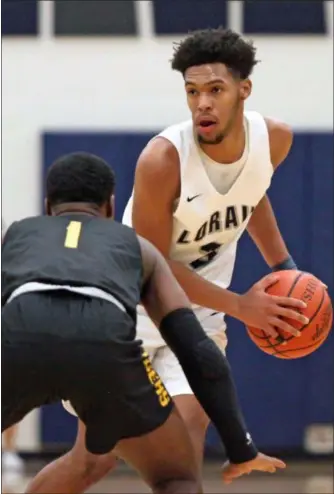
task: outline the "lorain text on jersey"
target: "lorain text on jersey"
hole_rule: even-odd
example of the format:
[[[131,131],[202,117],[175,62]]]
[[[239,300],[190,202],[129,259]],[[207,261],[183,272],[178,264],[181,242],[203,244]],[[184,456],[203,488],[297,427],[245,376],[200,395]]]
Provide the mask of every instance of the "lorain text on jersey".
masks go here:
[[[203,240],[207,236],[214,233],[238,229],[250,216],[254,210],[254,206],[240,205],[226,206],[225,211],[217,211],[213,212],[197,231],[193,233],[186,229],[183,230],[176,242],[178,244],[189,244],[192,242],[198,242]]]

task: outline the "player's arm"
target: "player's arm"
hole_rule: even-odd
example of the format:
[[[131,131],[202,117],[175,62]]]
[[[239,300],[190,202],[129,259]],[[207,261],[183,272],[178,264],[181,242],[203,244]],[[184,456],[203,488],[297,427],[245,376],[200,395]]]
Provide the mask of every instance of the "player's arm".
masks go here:
[[[157,138],[148,145],[142,153],[137,164],[135,177],[133,201],[132,223],[137,233],[147,239],[156,246],[166,259],[173,273],[191,301],[196,304],[210,308],[214,311],[227,313],[232,316],[238,317],[238,295],[215,285],[206,280],[184,265],[169,258],[172,235],[174,200],[180,196],[180,182],[179,159],[177,151],[170,142],[162,138]]]
[[[306,306],[299,300],[287,297],[274,297],[267,294],[264,290],[276,281],[275,277],[261,281],[255,285],[245,294],[240,295],[218,286],[208,281],[181,263],[171,260],[169,256],[172,237],[174,202],[180,195],[180,180],[179,159],[177,151],[170,142],[162,138],[156,138],[144,150],[139,159],[136,170],[134,188],[132,222],[136,232],[156,246],[166,259],[174,275],[191,301],[201,306],[210,308],[214,311],[226,313],[252,326],[261,328],[274,337],[278,336],[276,327],[296,335],[296,329],[281,317],[291,318],[306,323],[299,311]]]
[[[230,461],[234,463],[242,463],[254,459],[257,455],[257,451],[247,431],[238,402],[235,388],[230,368],[226,358],[221,352],[216,345],[205,333],[190,307],[190,303],[184,292],[173,275],[166,261],[153,245],[139,237],[141,247],[144,270],[144,281],[142,295],[142,302],[153,321],[157,324],[164,339],[176,355],[196,396],[209,417],[215,425],[225,446]]]
[[[294,269],[296,266],[291,257],[279,229],[269,198],[266,194],[256,207],[246,229],[267,263],[271,268],[284,269]],[[271,119],[266,119],[269,135],[271,160],[274,170],[285,160],[291,148],[293,140],[293,134],[291,128],[285,124]]]

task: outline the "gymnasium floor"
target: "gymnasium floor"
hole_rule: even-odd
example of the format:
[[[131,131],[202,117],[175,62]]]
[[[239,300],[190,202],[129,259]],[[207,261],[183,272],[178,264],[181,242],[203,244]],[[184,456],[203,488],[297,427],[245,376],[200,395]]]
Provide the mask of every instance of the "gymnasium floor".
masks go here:
[[[219,464],[207,463],[204,473],[205,480],[204,484],[206,493],[214,494],[218,493],[233,494],[334,494],[333,485],[333,463],[308,463],[290,464],[285,472],[274,475],[253,475],[226,486],[221,483],[219,475]],[[137,476],[121,465],[117,472],[105,479],[87,492],[91,493],[140,494],[150,492]],[[29,480],[42,465],[30,464],[27,467],[27,476],[19,477],[3,473],[2,493],[11,494],[23,492]]]

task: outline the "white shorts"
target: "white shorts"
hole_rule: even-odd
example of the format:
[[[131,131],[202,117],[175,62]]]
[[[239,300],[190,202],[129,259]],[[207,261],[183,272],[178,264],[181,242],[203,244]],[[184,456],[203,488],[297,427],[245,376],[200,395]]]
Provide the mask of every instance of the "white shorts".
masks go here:
[[[165,343],[156,327],[146,314],[139,312],[137,320],[137,338],[141,340],[145,349],[149,355],[153,366],[163,382],[167,390],[172,397],[179,395],[191,395],[193,392],[178,360],[172,351]],[[227,345],[226,326],[224,319],[224,314],[219,314],[209,315],[213,312],[206,309],[200,309],[195,312],[204,330],[215,342],[224,354]],[[73,415],[76,415],[69,402],[63,402],[64,408]]]

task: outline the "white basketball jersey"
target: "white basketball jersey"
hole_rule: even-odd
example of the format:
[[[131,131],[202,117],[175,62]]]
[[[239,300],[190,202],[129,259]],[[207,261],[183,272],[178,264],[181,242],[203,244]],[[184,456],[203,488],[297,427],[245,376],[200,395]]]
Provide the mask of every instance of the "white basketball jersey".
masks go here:
[[[228,189],[214,185],[207,170],[211,165],[199,147],[193,134],[193,125],[191,120],[169,127],[158,135],[170,141],[178,151],[180,163],[181,191],[180,198],[176,203],[173,218],[173,229],[170,258],[186,265],[208,280],[227,289],[231,281],[235,261],[237,242],[246,228],[253,210],[265,194],[270,184],[273,171],[270,156],[269,136],[266,123],[263,117],[255,112],[245,112],[244,119],[246,134],[246,146],[242,158],[237,163],[224,165],[212,162],[212,166],[221,167],[225,171],[230,167],[237,166],[236,173]],[[131,227],[132,199],[131,197],[124,213],[123,222]],[[224,189],[225,193],[217,192]]]

